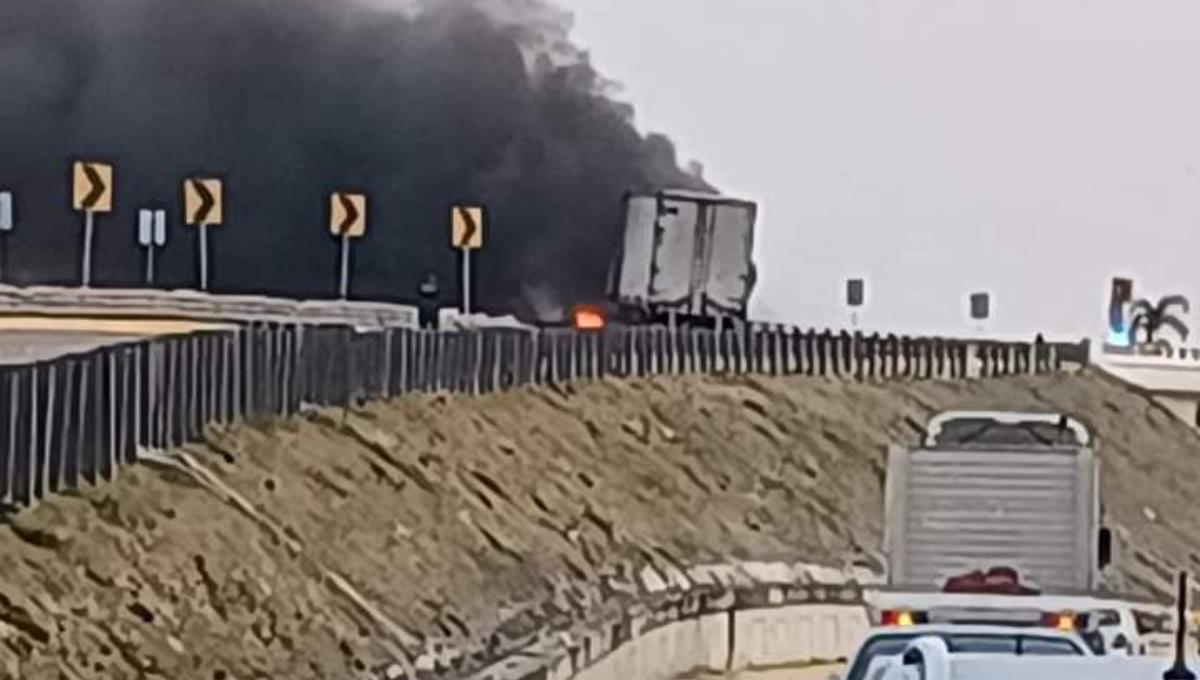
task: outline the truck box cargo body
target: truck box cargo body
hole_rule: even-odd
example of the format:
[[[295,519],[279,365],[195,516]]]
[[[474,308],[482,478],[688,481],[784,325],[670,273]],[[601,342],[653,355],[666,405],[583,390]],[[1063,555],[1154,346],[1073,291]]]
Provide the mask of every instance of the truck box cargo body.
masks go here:
[[[1066,416],[991,412],[951,412],[931,420],[924,445],[911,449],[893,447],[889,456],[885,497],[888,588],[931,590],[943,588],[950,578],[999,566],[1016,569],[1024,583],[1031,583],[1044,593],[1082,593],[1094,591],[1100,581],[1098,467],[1087,430]]]
[[[626,198],[623,247],[614,271],[612,296],[623,309],[635,310],[649,320],[669,316],[698,319],[724,317],[745,319],[755,280],[752,252],[757,206],[752,202],[706,193],[670,190],[651,193],[631,193]]]

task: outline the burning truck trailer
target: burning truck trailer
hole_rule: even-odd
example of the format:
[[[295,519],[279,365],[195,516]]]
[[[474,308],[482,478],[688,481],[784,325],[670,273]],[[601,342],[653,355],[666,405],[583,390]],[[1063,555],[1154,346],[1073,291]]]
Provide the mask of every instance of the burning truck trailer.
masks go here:
[[[624,198],[624,218],[621,247],[612,262],[605,301],[576,305],[565,322],[584,330],[598,330],[608,326],[632,326],[656,324],[717,329],[746,322],[749,303],[757,279],[752,256],[758,207],[754,202],[718,194],[681,190],[664,190],[653,192],[628,192]]]

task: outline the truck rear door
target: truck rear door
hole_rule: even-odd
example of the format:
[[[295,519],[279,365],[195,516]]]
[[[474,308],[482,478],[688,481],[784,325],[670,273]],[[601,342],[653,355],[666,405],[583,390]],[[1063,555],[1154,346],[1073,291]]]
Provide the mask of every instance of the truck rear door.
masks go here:
[[[1088,589],[1092,584],[1093,529],[1096,525],[1094,460],[1090,448],[1049,447],[1034,451],[928,449],[892,450],[887,477],[887,544],[890,567],[889,582],[896,584],[942,587],[947,577],[996,566],[1010,566],[1020,571],[1022,581],[1031,581],[1044,591]]]

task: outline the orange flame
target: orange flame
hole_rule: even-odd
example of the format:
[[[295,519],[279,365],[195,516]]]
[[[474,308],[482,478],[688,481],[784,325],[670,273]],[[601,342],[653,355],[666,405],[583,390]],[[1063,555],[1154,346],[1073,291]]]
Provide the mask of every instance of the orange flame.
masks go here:
[[[605,319],[602,313],[598,309],[587,307],[577,307],[574,313],[574,325],[577,330],[602,330],[605,326]]]

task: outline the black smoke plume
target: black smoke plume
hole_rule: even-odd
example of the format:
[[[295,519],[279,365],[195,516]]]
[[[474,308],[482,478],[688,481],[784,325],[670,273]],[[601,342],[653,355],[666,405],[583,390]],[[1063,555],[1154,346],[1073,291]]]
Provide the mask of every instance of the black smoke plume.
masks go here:
[[[73,158],[116,163],[116,212],[96,217],[95,286],[141,286],[143,253],[136,244],[136,211],[143,206],[168,208],[170,242],[161,254],[160,287],[196,285],[195,234],[182,223],[180,180],[186,176],[217,174],[226,180],[225,226],[212,228],[212,287],[216,291],[330,298],[336,292],[337,244],[327,230],[328,192],[344,188],[365,190],[370,196],[368,236],[355,246],[352,295],[369,299],[412,300],[426,270],[438,273],[446,303],[457,299],[457,256],[447,245],[451,204],[482,203],[489,213],[486,249],[475,260],[477,300],[494,311],[508,310],[527,283],[550,288],[567,300],[600,296],[610,260],[619,243],[620,197],[629,187],[703,187],[702,181],[679,169],[672,144],[662,136],[641,137],[632,125],[632,108],[609,98],[607,84],[568,39],[570,16],[537,0],[440,0],[420,4],[398,0],[4,0],[0,5],[0,187],[16,194],[17,228],[6,240],[2,276],[6,282],[77,284],[83,220],[69,208],[69,173]]]

